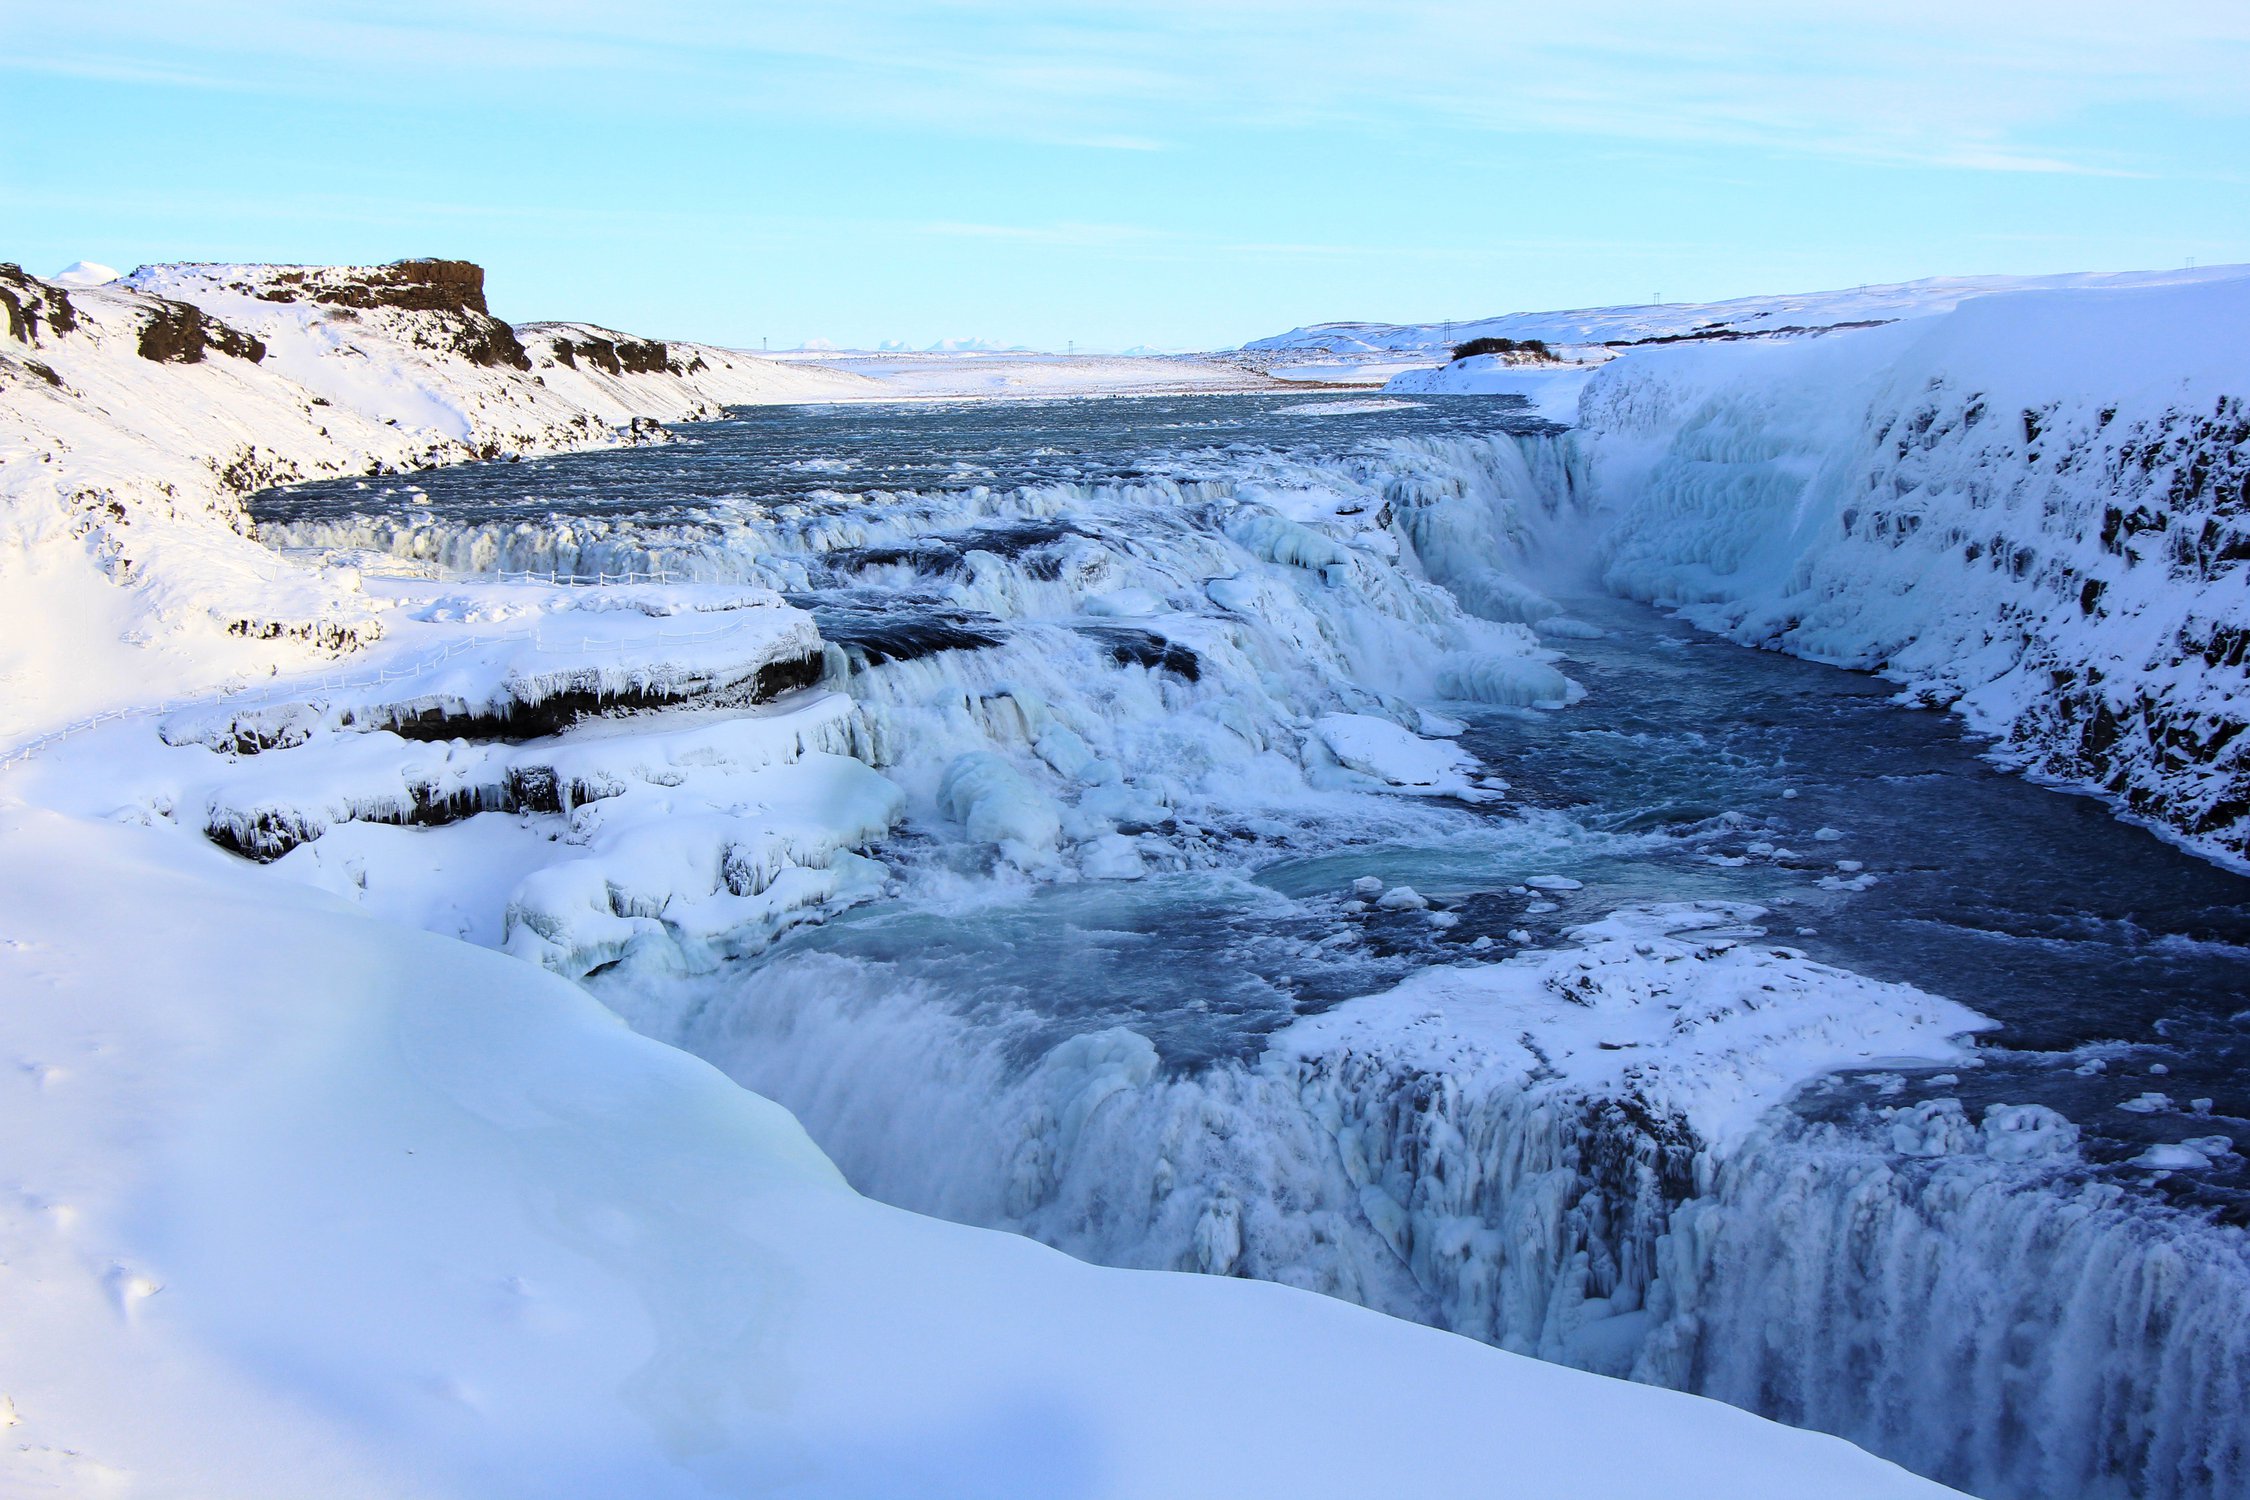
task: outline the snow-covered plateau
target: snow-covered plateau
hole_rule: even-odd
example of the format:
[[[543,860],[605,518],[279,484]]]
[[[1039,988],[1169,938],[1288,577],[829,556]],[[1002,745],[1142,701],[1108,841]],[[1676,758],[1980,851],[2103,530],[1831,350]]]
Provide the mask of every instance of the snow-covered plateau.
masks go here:
[[[1954,282],[1736,309],[1730,337],[1680,337],[1632,308],[1558,318],[1648,345],[1405,378],[1373,400],[1278,389],[1238,364],[981,354],[763,358],[577,324],[502,324],[463,262],[365,268],[79,267],[65,285],[0,270],[1,932],[12,1169],[0,1212],[0,1418],[27,1491],[229,1494],[1357,1495],[1395,1486],[1615,1495],[1944,1494],[1886,1459],[1989,1496],[2228,1496],[2250,1483],[2250,1253],[2226,1207],[2245,1110],[2223,993],[2250,933],[2229,875],[2104,822],[2119,900],[2167,892],[2115,946],[1982,910],[1979,953],[2039,953],[2085,992],[2131,967],[2130,1003],[2049,1041],[2007,1004],[2008,959],[1901,969],[1878,950],[1962,914],[1967,886],[1895,913],[1929,865],[1879,826],[1941,781],[1968,830],[2065,802],[1984,769],[1881,698],[1826,729],[1828,677],[1750,707],[1758,659],[1603,595],[1653,601],[1733,639],[1890,675],[2047,779],[2093,788],[2213,861],[2244,859],[2245,310],[2240,272],[2039,291]],[[1846,764],[1866,724],[1901,725],[1923,769]],[[1803,732],[1779,750],[1726,721]]]
[[[1610,517],[1600,544],[1609,589],[1670,607],[1737,640],[1892,676],[1919,702],[1954,707],[2034,775],[2100,792],[2209,857],[2250,860],[2250,429],[2243,348],[2250,335],[2250,268],[2222,266],[2175,272],[2030,278],[1959,278],[1714,304],[1529,313],[1448,326],[1455,336],[1550,340],[1560,358],[1522,363],[1487,354],[1393,377],[1393,392],[1514,395],[1569,426]],[[1248,348],[1444,353],[1439,326],[1336,324],[1297,330]]]

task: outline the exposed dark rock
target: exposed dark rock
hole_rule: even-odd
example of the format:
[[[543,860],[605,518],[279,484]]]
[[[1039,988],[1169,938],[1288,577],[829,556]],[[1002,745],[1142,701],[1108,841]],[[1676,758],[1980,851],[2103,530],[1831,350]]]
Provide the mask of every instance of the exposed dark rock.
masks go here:
[[[1035,520],[918,538],[908,542],[835,549],[824,559],[837,573],[850,573],[875,566],[906,565],[926,576],[957,576],[964,572],[966,555],[974,550],[1005,558],[1023,557],[1064,538],[1083,534],[1076,526],[1064,521]],[[1060,568],[1046,568],[1042,558],[1026,562],[1027,569],[1036,575],[1057,576]]]
[[[0,310],[4,310],[8,336],[17,343],[38,344],[44,336],[68,334],[76,327],[76,313],[64,289],[31,276],[13,263],[0,263]]]
[[[216,320],[192,304],[153,297],[150,319],[141,332],[137,351],[142,358],[157,362],[190,364],[202,362],[210,350],[256,363],[263,360],[267,349],[261,340]]]
[[[338,655],[363,648],[381,638],[382,632],[379,622],[354,625],[322,620],[277,620],[269,618],[238,617],[227,624],[227,634],[253,640],[291,640],[303,642],[323,651]]]
[[[241,287],[270,302],[303,302],[344,310],[392,309],[437,315],[440,331],[429,345],[485,366],[530,369],[531,362],[511,327],[489,313],[485,297],[483,268],[471,262],[440,259],[413,259],[376,267],[350,268],[302,267],[275,270],[260,287]]]
[[[562,782],[553,766],[510,767],[497,781],[444,788],[420,782],[406,787],[397,799],[352,808],[347,821],[402,827],[442,827],[485,813],[555,813],[614,794],[619,788]],[[266,807],[246,819],[219,814],[205,826],[205,835],[218,846],[260,863],[269,863],[324,835],[335,823],[321,815]]]
[[[911,661],[949,650],[975,650],[999,645],[1004,638],[996,620],[963,612],[902,609],[862,609],[820,604],[807,596],[793,596],[789,601],[811,610],[823,639],[845,651],[855,671],[892,662]]]
[[[484,270],[468,261],[425,258],[397,262],[377,267],[338,269],[319,267],[286,268],[275,271],[266,287],[256,293],[264,300],[283,303],[300,301],[356,309],[390,307],[413,311],[468,313],[489,316],[484,289]]]
[[[584,720],[693,702],[715,706],[759,703],[781,694],[817,685],[822,675],[823,657],[816,652],[764,663],[749,681],[716,688],[709,680],[686,679],[661,686],[608,691],[594,684],[568,687],[533,701],[513,701],[494,707],[468,708],[459,704],[383,705],[347,721],[355,728],[392,731],[404,738],[425,741],[460,739],[516,743],[561,732]]]
[[[1153,670],[1170,671],[1190,682],[1200,680],[1200,661],[1192,650],[1145,630],[1103,625],[1082,625],[1074,627],[1079,633],[1108,647],[1113,660],[1122,665],[1138,664]]]
[[[1744,330],[1722,327],[1710,327],[1686,332],[1651,336],[1635,339],[1616,339],[1604,341],[1604,347],[1619,348],[1707,341],[1726,342],[1757,339],[1781,339],[1805,336],[1818,336],[1834,332],[1883,326],[1895,320],[1889,319],[1868,319],[1813,326],[1792,325],[1767,329]]]
[[[661,341],[591,337],[577,340],[558,335],[552,338],[551,351],[556,362],[575,369],[581,360],[612,375],[665,373],[677,369],[670,360],[667,345]],[[699,359],[694,367],[702,367]]]

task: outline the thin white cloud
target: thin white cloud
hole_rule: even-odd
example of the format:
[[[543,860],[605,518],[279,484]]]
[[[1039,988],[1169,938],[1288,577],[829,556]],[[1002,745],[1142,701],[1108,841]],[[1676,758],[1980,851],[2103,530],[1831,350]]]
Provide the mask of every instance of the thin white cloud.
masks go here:
[[[835,0],[814,6],[659,0],[621,7],[581,0],[400,0],[317,4],[270,0],[83,0],[67,7],[0,0],[11,42],[0,66],[164,84],[367,98],[441,87],[510,107],[612,107],[723,121],[747,115],[901,126],[1110,150],[1157,150],[1214,129],[1286,131],[1342,125],[1407,134],[1432,128],[1524,136],[1576,135],[1686,147],[1733,147],[1992,172],[2146,173],[2167,165],[2095,139],[2084,123],[2104,110],[2164,110],[2240,134],[2250,116],[2250,5],[2206,0],[2132,7],[2078,0],[1831,0],[1706,0],[1702,3],[1471,4],[1458,0],[940,0]]]

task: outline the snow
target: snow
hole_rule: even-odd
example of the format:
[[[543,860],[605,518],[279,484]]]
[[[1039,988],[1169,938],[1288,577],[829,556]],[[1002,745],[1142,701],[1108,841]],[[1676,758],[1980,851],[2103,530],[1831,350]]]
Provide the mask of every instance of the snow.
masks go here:
[[[1955,278],[1703,305],[1596,308],[1442,325],[1324,324],[1246,346],[1267,361],[1287,351],[1354,362],[1373,350],[1442,352],[1479,336],[1546,339],[1575,362],[1552,366],[1487,355],[1396,377],[1394,392],[1512,394],[1575,430],[1569,443],[1598,516],[1588,529],[1612,590],[1665,605],[1734,639],[1892,676],[1916,703],[1950,707],[2001,742],[1998,757],[2044,779],[2095,791],[2198,854],[2241,867],[2250,857],[2250,675],[2239,645],[2250,625],[2233,493],[2245,480],[2243,343],[2250,334],[2250,266],[2158,272]],[[1449,692],[1484,698],[1475,676],[1456,673]],[[1470,579],[1440,574],[1464,599],[1478,595]],[[1520,615],[1566,637],[1529,603]],[[1480,607],[1501,610],[1505,582]]]
[[[2250,272],[2143,287],[2013,293],[1972,300],[1941,316],[1809,340],[1672,347],[1634,353],[1607,366],[1586,387],[1581,430],[1601,494],[1618,514],[1603,540],[1609,584],[1737,639],[1884,673],[2002,739],[2007,757],[2047,778],[2100,788],[2205,856],[2240,862],[2250,850],[2243,798],[2250,774],[2238,728],[2250,720],[2250,670],[2231,644],[2250,624],[2233,493],[2245,476],[2243,340],[2250,335]],[[2175,756],[2164,744],[2208,747]]]
[[[987,1005],[950,1006],[905,964],[803,950],[766,964],[754,991],[640,986],[636,1023],[685,1044],[760,1090],[789,1098],[855,1182],[887,1199],[968,1222],[1017,1229],[1100,1263],[1260,1277],[1341,1296],[1517,1350],[1621,1375],[1684,1381],[1674,1361],[1769,1321],[1756,1301],[1694,1323],[1694,1287],[1669,1285],[1658,1272],[1675,1202],[1710,1194],[1756,1158],[1781,1102],[1835,1068],[1972,1062],[1967,1038],[1990,1024],[1950,1001],[1833,969],[1763,938],[1756,908],[1714,903],[1628,908],[1570,930],[1554,948],[1499,949],[1504,961],[1436,967],[1284,1026],[1261,1056],[1194,1070],[1161,1070],[1150,1037],[1120,1025],[1046,1044]],[[1445,917],[1422,892],[1370,876],[1343,888],[1394,925]],[[1115,908],[1090,905],[1080,918],[1100,926]],[[1728,1220],[1727,1246],[1749,1237]]]
[[[1315,720],[1315,732],[1342,765],[1395,786],[1466,792],[1468,775],[1482,768],[1476,758],[1447,741],[1425,739],[1390,721],[1366,714],[1326,714]]]
[[[887,832],[904,812],[899,788],[850,754],[864,732],[844,695],[805,691],[720,718],[703,708],[642,719],[632,734],[597,727],[517,745],[461,740],[409,740],[338,709],[336,696],[317,690],[299,700],[172,716],[165,727],[172,749],[131,723],[90,736],[87,758],[36,758],[17,780],[48,806],[141,823],[172,823],[268,861],[277,875],[334,892],[381,915],[493,946],[574,977],[629,956],[669,969],[698,970],[759,950],[793,922],[818,919],[883,889],[883,868],[857,852]],[[272,740],[254,755],[235,747]]]
[[[0,1374],[23,1453],[66,1493],[114,1471],[148,1494],[550,1494],[573,1485],[667,1493],[1347,1493],[1486,1484],[1497,1454],[1524,1488],[1586,1494],[1937,1493],[1844,1447],[1680,1397],[1569,1374],[1278,1287],[1096,1271],[1010,1238],[932,1223],[855,1197],[789,1116],[702,1065],[617,1027],[570,980],[610,971],[638,986],[628,1012],[754,1081],[763,1069],[882,1077],[881,1107],[813,1121],[861,1183],[1114,1262],[1285,1281],[1606,1372],[1677,1382],[1698,1350],[1754,1401],[1763,1365],[1701,1339],[1698,1297],[1772,1283],[1775,1306],[1831,1273],[1755,1236],[1836,1210],[1826,1190],[1728,1174],[1796,1090],[1840,1068],[1973,1064],[1974,1013],[1765,943],[1755,907],[1640,906],[1439,968],[1287,1024],[1261,1058],[1176,1076],[1140,1032],[1104,1025],[1030,1053],[842,958],[762,965],[731,1031],[662,1008],[788,933],[894,888],[879,842],[901,827],[952,847],[947,889],[1177,876],[1272,828],[1410,829],[1501,791],[1440,707],[1562,708],[1581,692],[1539,640],[1583,633],[1541,590],[1533,560],[1597,499],[1611,581],[1741,638],[1889,671],[2061,774],[2057,674],[2095,671],[2157,728],[2230,722],[2240,571],[2226,567],[2226,420],[2250,283],[2214,274],[2001,295],[1961,282],[1733,307],[1717,337],[1634,350],[1599,367],[1460,369],[1452,378],[1576,413],[1574,434],[1420,441],[1325,460],[1245,459],[1221,477],[887,498],[848,517],[753,516],[705,549],[432,519],[275,536],[325,558],[313,568],[250,541],[238,495],[272,479],[621,442],[731,402],[1220,390],[1263,384],[1263,363],[996,354],[752,357],[563,322],[516,329],[531,370],[464,355],[474,318],[298,299],[273,267],[167,267],[69,293],[79,321],[0,348],[0,662],[15,736],[109,704],[132,708],[0,768],[0,991],[39,1000],[0,1008],[0,1127],[23,1146],[0,1210],[0,1256],[33,1292]],[[868,668],[781,600],[831,554],[1029,520],[1069,522],[1037,563],[974,546],[915,605],[991,623],[994,638]],[[1889,1115],[1891,1149],[1973,1189],[2071,1168],[2077,1139],[2050,1111],[1937,1099]],[[2230,765],[2118,765],[2141,810],[2185,825],[2228,804]],[[173,366],[135,350],[162,297],[186,301],[265,346]],[[1348,908],[1427,939],[1458,919],[1447,890],[1369,878]],[[2110,503],[2180,504],[2184,522],[2139,557],[2100,540]],[[1870,1251],[1972,1303],[1902,1216]],[[578,589],[490,576],[542,563],[694,580]],[[1533,915],[1588,899],[1574,878],[1539,873],[1515,889]],[[2208,1137],[2150,1149],[2152,1172],[2227,1153]],[[1576,321],[1577,333],[1673,327],[1669,309]],[[1647,1190],[1596,1194],[1597,1146]],[[1928,1212],[2005,1216],[1968,1190]],[[481,577],[388,577],[434,558]],[[783,1076],[818,1111],[847,1096]],[[2166,642],[2219,643],[2191,667]]]
[[[121,273],[108,266],[84,260],[77,260],[45,279],[55,284],[70,287],[89,287],[101,285],[117,280]]]
[[[1433,368],[1415,369],[1390,378],[1384,390],[1405,394],[1477,395],[1509,395],[1521,397],[1538,417],[1564,425],[1576,423],[1582,390],[1600,364],[1593,361],[1561,366],[1511,364],[1498,355],[1479,355]]]
[[[773,355],[775,361],[793,370],[832,372],[878,382],[892,399],[1045,398],[1103,395],[1169,394],[1270,388],[1272,382],[1237,365],[1202,356],[1124,356],[1068,355],[966,348],[922,353],[807,350]]]
[[[1293,1023],[1275,1042],[1295,1056],[1355,1054],[1483,1091],[1525,1091],[1536,1081],[1598,1096],[1632,1096],[1650,1110],[1683,1118],[1706,1145],[1721,1153],[1738,1144],[1773,1106],[1816,1077],[1868,1063],[1948,1062],[1970,1055],[1958,1039],[1993,1025],[1964,1007],[1904,986],[1883,984],[1754,943],[1760,909],[1714,903],[1629,909],[1571,931],[1577,949],[1509,963],[1421,969],[1395,988]]]
[[[303,299],[285,267],[145,267],[119,283],[55,290],[71,326],[46,318],[25,344],[0,343],[0,372],[10,376],[0,411],[0,602],[0,735],[16,739],[93,712],[143,700],[154,680],[185,693],[281,668],[300,668],[378,639],[385,625],[351,583],[286,565],[248,537],[239,497],[264,484],[317,475],[381,472],[490,454],[550,452],[647,437],[629,424],[710,415],[729,403],[863,397],[882,388],[840,372],[792,369],[699,345],[667,345],[681,372],[618,375],[554,363],[552,336],[525,329],[530,370],[476,363],[452,347],[472,327],[460,314],[339,306]],[[161,297],[186,302],[264,345],[261,359],[210,348],[194,363],[158,362],[138,352],[143,330],[163,311]],[[347,289],[378,272],[348,267],[318,272],[324,286]]]
[[[461,351],[501,324],[454,312],[354,305],[385,269],[206,264],[143,267],[123,279],[57,286],[72,326],[35,325],[27,344],[0,344],[0,601],[0,736],[12,741],[139,700],[145,683],[162,678],[180,692],[208,690],[244,676],[304,666],[373,641],[384,627],[352,589],[280,564],[247,537],[240,496],[272,483],[336,474],[385,473],[482,456],[529,455],[661,438],[655,423],[693,420],[738,404],[1244,389],[1268,383],[1240,367],[1191,357],[1142,358],[991,354],[769,359],[682,341],[653,342],[585,323],[530,323],[514,331],[530,368],[482,362]],[[184,303],[264,346],[258,358],[211,349],[193,363],[160,363],[137,353],[142,332],[165,304]],[[662,368],[610,370],[573,350],[601,344],[662,352]]]
[[[43,1001],[0,1009],[0,1126],[16,1144],[1,1222],[13,1282],[6,1363],[12,1470],[31,1489],[172,1496],[553,1496],[588,1484],[635,1495],[989,1493],[1173,1496],[1209,1487],[1330,1494],[1479,1484],[1499,1451],[1526,1484],[1606,1497],[1709,1492],[1782,1498],[1840,1485],[1869,1496],[1943,1493],[1832,1439],[1786,1430],[1712,1403],[1555,1369],[1284,1287],[1100,1271],[1023,1240],[926,1220],[856,1197],[788,1115],[675,1050],[635,1037],[581,992],[531,966],[378,921],[174,839],[16,809],[0,814],[0,988]],[[1337,1442],[1341,1432],[1404,1432],[1412,1444]]]
[[[1272,358],[1293,355],[1305,358],[1308,371],[1331,359],[1351,370],[1371,357],[1387,355],[1429,367],[1458,345],[1483,336],[1542,341],[1562,349],[1597,349],[1611,344],[1663,339],[1756,336],[1939,316],[1975,298],[2010,292],[2053,290],[2101,291],[2150,287],[2185,287],[2243,278],[2250,268],[2237,265],[2176,270],[2052,275],[1944,277],[1818,292],[1758,295],[1707,303],[1652,303],[1553,311],[1526,311],[1475,320],[1418,324],[1335,322],[1307,326],[1245,344],[1244,351]]]
[[[1428,706],[1440,675],[1470,663],[1484,680],[1527,684],[1510,700],[1556,699],[1572,690],[1527,631],[1467,615],[1380,518],[1405,514],[1443,545],[1512,547],[1500,517],[1533,498],[1524,458],[1511,441],[1478,439],[1413,453],[1248,461],[1223,498],[1214,481],[891,496],[854,508],[846,535],[817,513],[747,516],[719,548],[596,551],[543,525],[431,521],[394,533],[345,522],[268,530],[379,623],[382,635],[332,672],[287,674],[44,746],[12,775],[31,796],[90,815],[171,822],[382,913],[514,952],[572,976],[619,963],[700,973],[885,889],[866,847],[899,823],[978,847],[1036,878],[1123,879],[1193,866],[1248,828],[1307,817],[1386,819],[1365,804],[1410,795],[1491,801],[1505,785],[1440,737],[1464,727]],[[871,548],[959,528],[1065,520],[1053,548],[1019,556],[968,548],[945,603],[988,626],[970,644],[865,670],[773,591],[804,588],[841,542]],[[548,566],[593,577],[663,573],[678,581],[567,588],[538,580]],[[534,570],[530,581],[443,576],[453,567]],[[723,735],[703,721],[756,706]]]

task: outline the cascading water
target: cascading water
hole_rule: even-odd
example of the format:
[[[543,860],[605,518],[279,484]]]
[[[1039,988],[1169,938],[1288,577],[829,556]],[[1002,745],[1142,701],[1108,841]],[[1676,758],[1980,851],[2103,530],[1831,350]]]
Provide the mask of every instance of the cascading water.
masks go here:
[[[2250,1487],[2250,1282],[2226,1132],[2242,1117],[2244,884],[1978,763],[1949,723],[1893,709],[1867,680],[1707,642],[1638,611],[1588,598],[1561,612],[1584,481],[1569,440],[1473,400],[1316,421],[1270,399],[1203,400],[743,415],[685,447],[437,473],[407,501],[329,485],[261,502],[268,540],[481,570],[650,571],[769,584],[814,612],[829,643],[828,679],[855,698],[854,750],[908,793],[892,893],[743,961],[689,974],[626,964],[591,981],[618,1012],[791,1107],[861,1189],[912,1208],[1025,1232],[1094,1260],[1285,1280],[1579,1366],[1690,1388],[1851,1438],[1989,1495],[2223,1496]],[[1515,952],[1508,965],[1604,1027],[1656,993],[1714,994],[1705,1028],[1668,1023],[1706,1090],[1741,1072],[1738,1119],[1654,1072],[1591,1072],[1543,1035],[1449,1063],[1417,1051],[1413,1026],[1309,1046],[1303,1029],[1350,1001]],[[1898,994],[1859,973],[1955,995],[2005,1023],[1997,1044],[1934,1066],[1835,1071],[1787,1107],[1775,1049],[1816,1057]],[[1369,723],[1458,739],[1510,786],[1465,765],[1422,772],[1364,749]],[[1780,991],[1805,1010],[1794,1031],[1708,1054]],[[1627,933],[1569,935],[1611,913],[1669,903],[1673,917]],[[1583,1058],[1633,1058],[1648,1043],[1602,1032]]]
[[[1979,1493],[1999,1495],[2239,1495],[2250,1466],[2241,1395],[2250,1385],[2250,1255],[2240,1232],[2146,1202],[2124,1185],[2094,1178],[2073,1148],[2078,1129],[2051,1112],[1990,1114],[1975,1124],[1949,1099],[1899,1112],[1887,1136],[1787,1117],[1722,1170],[1714,1193],[1679,1212],[1663,1242],[1661,1322],[1635,1361],[1634,1376],[1697,1391],[1847,1437]]]

